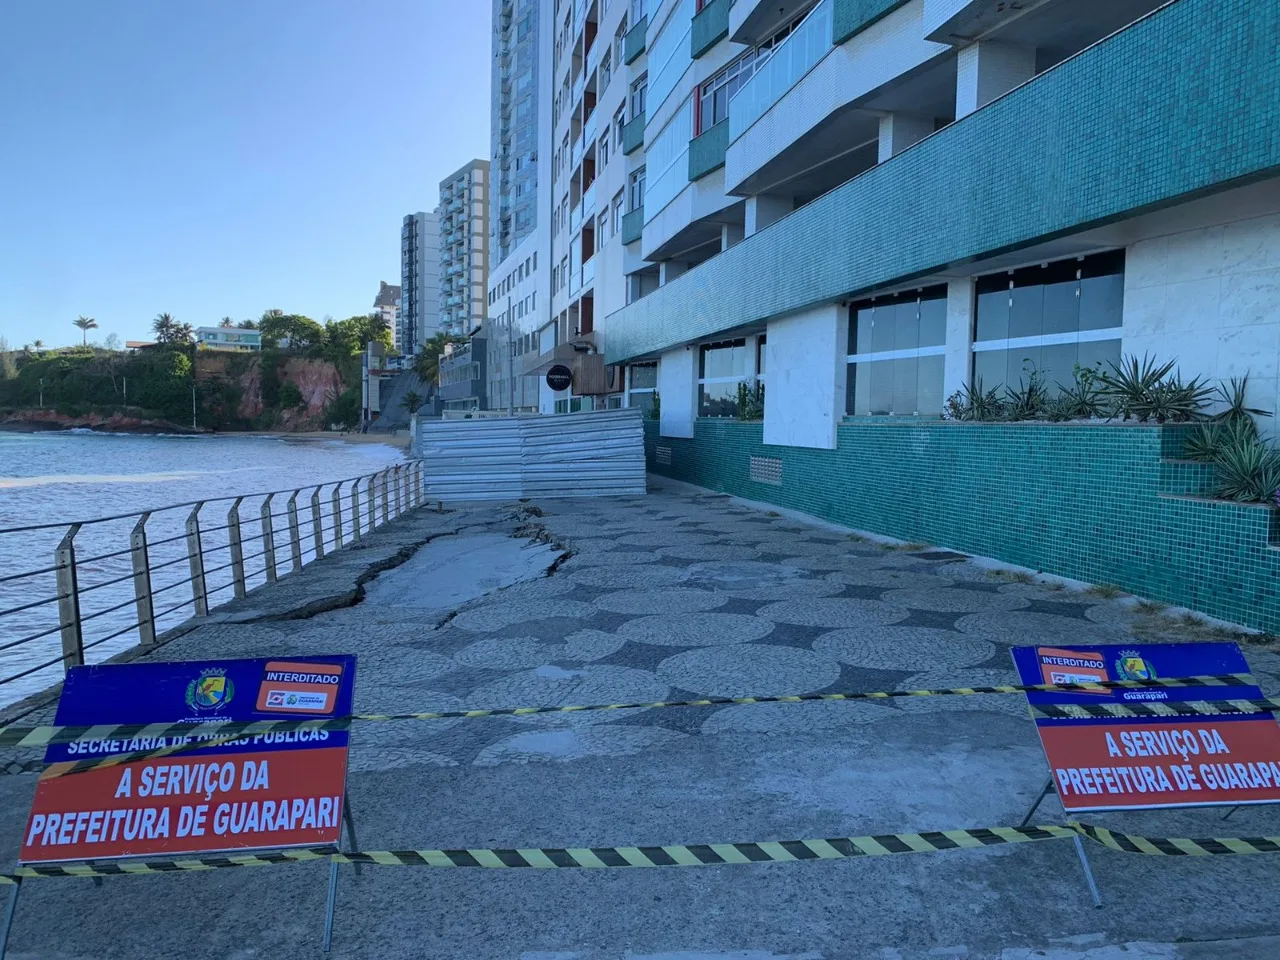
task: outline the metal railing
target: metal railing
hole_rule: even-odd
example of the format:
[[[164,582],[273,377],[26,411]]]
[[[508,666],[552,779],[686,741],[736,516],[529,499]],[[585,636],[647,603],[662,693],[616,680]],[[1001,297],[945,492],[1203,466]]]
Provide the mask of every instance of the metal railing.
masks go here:
[[[38,524],[0,529],[0,707],[48,687],[72,666],[101,661],[134,646],[153,647],[165,631],[292,572],[349,543],[357,543],[374,530],[426,501],[421,461],[408,461],[372,474],[291,489],[181,503],[150,510],[74,522]]]

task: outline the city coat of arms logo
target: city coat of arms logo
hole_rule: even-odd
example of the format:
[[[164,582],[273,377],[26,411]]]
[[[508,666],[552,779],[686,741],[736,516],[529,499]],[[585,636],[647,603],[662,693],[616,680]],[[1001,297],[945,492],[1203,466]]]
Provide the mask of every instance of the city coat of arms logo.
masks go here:
[[[189,683],[186,690],[186,702],[196,712],[217,711],[231,701],[234,695],[234,684],[223,668],[209,668],[202,671],[200,675]]]
[[[1157,679],[1157,673],[1151,663],[1132,650],[1122,651],[1115,663],[1115,668],[1119,678],[1123,680],[1141,681]]]

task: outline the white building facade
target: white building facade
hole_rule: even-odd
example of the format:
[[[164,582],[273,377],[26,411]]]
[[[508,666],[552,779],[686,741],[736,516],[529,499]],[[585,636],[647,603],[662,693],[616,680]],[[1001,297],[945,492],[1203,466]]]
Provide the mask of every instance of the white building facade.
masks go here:
[[[486,341],[486,396],[489,409],[533,413],[550,404],[536,367],[544,327],[549,316],[550,241],[549,232],[551,185],[548,166],[551,140],[551,101],[547,93],[551,68],[552,0],[494,0],[492,150],[490,213],[490,265],[486,298],[487,318],[482,334]]]
[[[489,161],[476,158],[440,182],[439,216],[440,284],[439,291],[440,329],[453,336],[466,337],[482,325],[486,316],[489,251]]]
[[[404,217],[401,236],[401,294],[396,343],[399,354],[410,357],[421,349],[421,344],[440,330],[440,232],[438,211],[413,213]]]
[[[382,320],[392,332],[393,338],[393,347],[398,348],[398,342],[395,338],[400,335],[399,313],[402,291],[400,286],[380,281],[380,289],[373,302],[373,310]]]

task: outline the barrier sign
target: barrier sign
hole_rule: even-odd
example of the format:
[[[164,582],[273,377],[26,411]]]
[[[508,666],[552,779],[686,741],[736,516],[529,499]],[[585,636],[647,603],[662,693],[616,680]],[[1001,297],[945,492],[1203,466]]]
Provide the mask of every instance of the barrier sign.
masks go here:
[[[1036,718],[1036,724],[1052,773],[1052,781],[1065,810],[1071,812],[1280,802],[1280,726],[1273,715],[1209,716],[1190,714],[1165,718]],[[1187,643],[1125,646],[1017,647],[1011,652],[1023,683],[1085,683],[1110,680],[1148,680],[1248,673],[1248,665],[1237,645],[1230,643]],[[1092,704],[1186,699],[1186,693],[1176,688],[1115,688],[1096,692],[1027,692],[1030,704]],[[1243,684],[1197,688],[1194,699],[1208,701],[1261,698],[1259,687]]]
[[[39,781],[18,859],[25,863],[220,852],[339,843],[348,750],[348,731],[300,730],[247,735],[230,742],[136,762],[94,769],[68,776],[49,776],[67,762],[213,739],[199,733],[201,721],[347,716],[352,710],[355,656],[326,656],[284,660],[264,659],[131,664],[75,667],[67,675],[55,719],[59,725],[111,725],[191,722],[191,737],[128,738],[113,730],[111,739],[84,739],[48,747],[45,758],[50,767]]]

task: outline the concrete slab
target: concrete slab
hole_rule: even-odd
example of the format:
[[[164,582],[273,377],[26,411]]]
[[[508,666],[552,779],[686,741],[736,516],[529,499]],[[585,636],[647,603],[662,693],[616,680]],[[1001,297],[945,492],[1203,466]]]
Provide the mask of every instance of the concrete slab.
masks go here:
[[[501,507],[406,520],[390,567],[384,550],[377,568],[316,579],[326,597],[342,577],[361,582],[355,603],[299,619],[285,611],[315,602],[302,588],[259,623],[211,623],[160,651],[166,659],[353,651],[358,654],[357,709],[376,712],[685,699],[707,694],[886,689],[1014,681],[1007,648],[1028,635],[1053,642],[1201,638],[1204,631],[1099,595],[1000,577],[967,562],[930,560],[716,496],[660,490],[645,498],[537,504],[542,515]],[[655,870],[484,871],[377,868],[342,875],[333,958],[414,958],[628,960],[916,960],[951,956],[987,960],[1234,960],[1280,956],[1276,858],[1147,858],[1089,848],[1105,905],[1093,909],[1070,842],[1053,843],[836,862]],[[1015,824],[1044,781],[1046,767],[1020,698],[989,696],[886,702],[834,702],[616,711],[358,726],[353,738],[349,799],[365,849],[627,845],[771,840]],[[13,957],[184,958],[193,948],[210,957],[318,957],[326,870],[314,865],[111,879],[98,889],[71,879],[27,884],[13,937]],[[1151,835],[1277,834],[1275,810],[1250,807],[1224,825],[1215,811],[1151,812],[1096,818],[1102,825]],[[0,775],[0,857],[14,856],[35,778]],[[1277,692],[1280,655],[1252,646],[1247,651],[1265,690]],[[532,534],[575,551],[550,577],[534,576],[556,548],[525,546]],[[1062,822],[1052,799],[1040,809],[1041,822]]]

